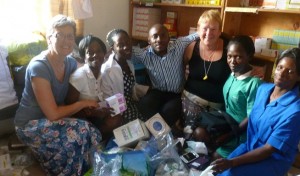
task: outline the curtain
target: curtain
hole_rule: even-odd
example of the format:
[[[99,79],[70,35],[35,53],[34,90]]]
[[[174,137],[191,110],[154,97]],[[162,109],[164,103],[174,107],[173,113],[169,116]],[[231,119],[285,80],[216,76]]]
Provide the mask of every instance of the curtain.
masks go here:
[[[27,33],[37,32],[45,34],[46,28],[50,19],[54,16],[58,14],[63,14],[74,18],[72,7],[72,0],[0,0],[0,20],[1,24],[0,33],[0,39],[9,37],[16,38],[20,38],[24,37]],[[77,27],[77,31],[76,36],[83,36],[83,20],[75,20]]]
[[[77,19],[76,20],[74,16],[74,12],[72,6],[72,0],[48,0],[50,1],[51,15],[54,16],[58,14],[63,14],[72,17],[74,19],[75,19],[77,29],[76,35],[79,36],[83,36],[83,27],[84,25],[83,20]]]

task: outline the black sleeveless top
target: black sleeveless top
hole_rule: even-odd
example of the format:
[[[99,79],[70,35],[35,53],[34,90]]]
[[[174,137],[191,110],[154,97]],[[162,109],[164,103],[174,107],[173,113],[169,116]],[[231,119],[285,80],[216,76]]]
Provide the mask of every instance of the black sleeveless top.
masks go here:
[[[227,47],[228,41],[223,39],[223,50],[222,57],[220,60],[212,62],[209,70],[207,74],[208,79],[202,80],[205,75],[204,64],[205,61],[206,66],[206,73],[208,69],[211,62],[206,61],[201,58],[199,48],[200,40],[197,40],[193,50],[192,56],[189,62],[189,75],[185,85],[185,90],[206,100],[211,102],[218,103],[224,103],[223,92],[223,86],[227,79],[231,71],[227,63]]]

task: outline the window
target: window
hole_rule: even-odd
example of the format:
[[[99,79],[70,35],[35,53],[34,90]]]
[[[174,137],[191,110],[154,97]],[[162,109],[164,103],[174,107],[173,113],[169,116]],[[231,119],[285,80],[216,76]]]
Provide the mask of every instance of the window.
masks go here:
[[[45,34],[46,28],[49,21],[52,17],[58,14],[63,14],[68,16],[73,17],[72,4],[71,5],[72,0],[0,0],[0,17],[1,23],[0,34],[0,38],[15,37],[21,37],[29,33],[36,32],[40,32]],[[83,34],[83,20],[76,20],[77,26],[77,35],[82,36]]]

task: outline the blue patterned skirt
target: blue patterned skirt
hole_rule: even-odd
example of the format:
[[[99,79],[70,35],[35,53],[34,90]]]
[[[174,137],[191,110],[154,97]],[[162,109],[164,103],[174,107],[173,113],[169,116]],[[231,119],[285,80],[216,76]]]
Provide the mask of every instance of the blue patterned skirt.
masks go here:
[[[33,120],[29,121],[23,128],[16,127],[16,131],[19,138],[22,142],[30,147],[34,155],[45,171],[47,175],[64,176],[71,176],[83,175],[90,167],[91,160],[89,159],[91,150],[95,149],[100,146],[100,142],[102,137],[98,129],[93,126],[90,122],[84,120],[72,118],[66,118],[56,121],[50,121],[46,119]]]

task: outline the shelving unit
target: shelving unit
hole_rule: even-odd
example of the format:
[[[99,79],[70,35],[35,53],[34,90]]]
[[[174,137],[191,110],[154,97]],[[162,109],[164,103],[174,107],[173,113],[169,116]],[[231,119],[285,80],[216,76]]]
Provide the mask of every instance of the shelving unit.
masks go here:
[[[200,16],[205,10],[212,9],[216,9],[220,11],[222,15],[223,14],[224,6],[224,1],[226,0],[222,0],[221,5],[217,6],[213,5],[214,6],[200,5],[176,4],[164,3],[148,3],[131,1],[130,4],[130,24],[134,24],[133,23],[133,19],[132,16],[134,7],[147,7],[160,8],[161,10],[161,23],[165,22],[166,17],[166,13],[167,11],[176,12],[177,14],[177,26],[178,26],[177,30],[178,36],[183,36],[188,35],[190,26],[191,27],[197,27],[197,23]],[[142,40],[147,41],[147,38],[133,37],[133,39]],[[130,25],[129,32],[131,36],[132,33],[132,25]]]
[[[178,36],[186,36],[189,32],[189,27],[197,27],[197,22],[200,16],[205,10],[212,9],[218,9],[221,13],[223,22],[222,27],[222,31],[230,36],[238,35],[239,34],[243,35],[267,37],[271,38],[273,34],[273,29],[294,30],[300,30],[300,10],[289,10],[267,9],[256,7],[240,7],[240,0],[222,0],[221,5],[217,6],[192,5],[182,4],[153,3],[148,3],[138,2],[131,0],[130,5],[130,26],[129,33],[132,37],[133,11],[133,7],[146,7],[161,8],[161,24],[166,20],[166,12],[169,11],[177,12],[177,30]],[[276,58],[269,57],[256,54],[253,62],[266,65],[265,81],[271,81],[271,77],[274,63]],[[146,46],[147,44],[147,38],[137,37],[133,37],[133,41],[143,41]]]
[[[299,30],[300,18],[300,10],[289,10],[271,9],[267,9],[256,7],[240,7],[240,0],[226,0],[224,8],[222,31],[232,36],[239,34],[243,35],[267,37],[272,38],[273,33],[274,29],[295,30]],[[266,64],[266,70],[265,79],[267,81],[271,81],[271,77],[275,58],[269,57],[264,56],[256,54],[255,57],[255,61]]]

